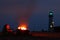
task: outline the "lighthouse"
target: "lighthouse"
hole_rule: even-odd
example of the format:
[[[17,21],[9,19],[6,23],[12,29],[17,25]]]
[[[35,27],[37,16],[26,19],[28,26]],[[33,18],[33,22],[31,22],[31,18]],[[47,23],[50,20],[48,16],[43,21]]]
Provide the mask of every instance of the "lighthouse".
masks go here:
[[[54,17],[53,19],[54,16],[53,11],[50,11],[49,14],[49,31],[53,31],[54,29],[53,30],[54,26]]]

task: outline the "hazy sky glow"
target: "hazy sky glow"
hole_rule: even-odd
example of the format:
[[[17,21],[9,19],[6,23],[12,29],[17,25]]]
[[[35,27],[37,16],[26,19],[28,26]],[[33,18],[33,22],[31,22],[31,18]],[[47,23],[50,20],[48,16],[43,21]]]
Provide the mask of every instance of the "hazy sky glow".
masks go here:
[[[0,30],[2,30],[3,25],[7,24],[6,23],[10,24],[13,29],[16,29],[20,21],[21,17],[26,17],[26,18],[29,22],[29,26],[30,30],[41,31],[39,30],[43,29],[47,30],[48,28],[48,14],[50,10],[54,10],[54,19],[56,27],[58,25],[60,25],[60,21],[59,23],[60,19],[59,20],[60,16],[60,0],[0,0]]]

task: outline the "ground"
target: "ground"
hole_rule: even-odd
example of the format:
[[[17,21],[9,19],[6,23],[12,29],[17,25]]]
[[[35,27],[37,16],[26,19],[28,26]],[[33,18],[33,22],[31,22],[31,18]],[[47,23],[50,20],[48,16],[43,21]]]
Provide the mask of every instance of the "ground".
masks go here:
[[[28,36],[22,36],[24,37],[20,36],[5,36],[3,37],[4,36],[0,37],[0,40],[60,40],[60,38],[52,38],[44,37],[40,37]]]

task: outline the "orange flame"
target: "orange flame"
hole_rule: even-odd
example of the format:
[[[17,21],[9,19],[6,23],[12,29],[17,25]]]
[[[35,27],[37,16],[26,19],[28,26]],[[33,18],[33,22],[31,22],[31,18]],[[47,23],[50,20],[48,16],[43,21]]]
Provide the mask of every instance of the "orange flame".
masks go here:
[[[27,26],[26,25],[22,25],[17,28],[20,30],[27,30]]]

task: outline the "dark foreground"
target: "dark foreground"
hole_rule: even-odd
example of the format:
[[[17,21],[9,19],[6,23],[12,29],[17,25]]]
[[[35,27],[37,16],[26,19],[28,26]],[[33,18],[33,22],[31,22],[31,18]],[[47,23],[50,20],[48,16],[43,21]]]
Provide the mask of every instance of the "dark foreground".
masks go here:
[[[15,34],[9,35],[1,35],[0,33],[0,40],[60,40],[60,31],[59,33],[57,32],[33,32],[29,35],[30,34],[22,35],[21,34],[19,35],[20,34],[16,35],[17,34],[13,35]]]
[[[60,40],[60,38],[53,38],[43,37],[39,37],[27,36],[2,36],[1,35],[0,40]]]

